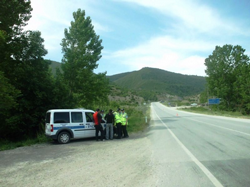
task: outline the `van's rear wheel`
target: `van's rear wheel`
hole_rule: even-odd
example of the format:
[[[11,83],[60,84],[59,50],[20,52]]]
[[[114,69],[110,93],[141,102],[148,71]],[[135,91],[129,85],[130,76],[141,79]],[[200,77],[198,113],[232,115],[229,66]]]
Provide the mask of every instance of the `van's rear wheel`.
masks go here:
[[[70,134],[67,132],[61,132],[58,137],[58,142],[64,144],[71,142],[70,141]]]

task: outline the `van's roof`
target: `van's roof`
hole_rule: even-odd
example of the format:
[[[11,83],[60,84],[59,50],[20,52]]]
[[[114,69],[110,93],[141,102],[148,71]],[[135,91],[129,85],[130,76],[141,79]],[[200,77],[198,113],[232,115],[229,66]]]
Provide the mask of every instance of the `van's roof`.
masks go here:
[[[94,112],[93,110],[87,109],[52,109],[47,111],[48,112],[63,112],[70,111],[68,112],[73,111],[81,111]]]

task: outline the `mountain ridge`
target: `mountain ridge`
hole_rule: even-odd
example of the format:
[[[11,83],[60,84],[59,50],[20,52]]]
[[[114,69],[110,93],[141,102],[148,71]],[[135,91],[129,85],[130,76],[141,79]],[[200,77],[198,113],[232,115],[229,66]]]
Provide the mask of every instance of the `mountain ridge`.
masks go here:
[[[121,87],[134,90],[139,90],[154,91],[160,93],[167,93],[172,95],[185,96],[193,95],[198,94],[204,91],[206,82],[205,77],[193,75],[184,75],[179,73],[175,73],[160,69],[154,68],[145,67],[140,70],[136,71],[128,72],[122,74],[122,75],[118,74],[111,76],[107,76],[111,82],[116,84]]]
[[[199,94],[205,90],[205,86],[206,82],[205,77],[201,76],[193,75],[186,75],[172,72],[156,68],[145,67],[141,69],[136,71],[134,71],[121,73],[109,76],[107,76],[111,84],[115,84],[119,87],[141,92],[143,91],[146,92],[153,92],[157,94],[165,94],[181,96],[190,96]],[[61,70],[61,63],[54,61],[50,60],[51,64],[50,66],[54,75],[55,75],[55,69],[58,68]]]

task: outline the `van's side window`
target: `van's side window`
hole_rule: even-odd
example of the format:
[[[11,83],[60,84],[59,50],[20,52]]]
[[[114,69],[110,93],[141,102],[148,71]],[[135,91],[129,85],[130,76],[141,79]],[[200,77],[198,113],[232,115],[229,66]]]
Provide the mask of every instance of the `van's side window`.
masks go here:
[[[72,123],[78,123],[83,122],[83,119],[82,112],[73,112],[72,111],[71,116]]]
[[[85,114],[87,122],[93,122],[93,113],[87,112]]]
[[[70,119],[69,121],[69,112],[55,112],[54,115],[54,123],[69,123]]]

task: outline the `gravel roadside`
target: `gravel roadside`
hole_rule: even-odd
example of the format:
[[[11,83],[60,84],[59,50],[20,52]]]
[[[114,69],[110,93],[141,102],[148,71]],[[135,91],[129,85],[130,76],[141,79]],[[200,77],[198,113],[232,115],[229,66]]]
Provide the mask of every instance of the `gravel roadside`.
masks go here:
[[[103,142],[97,142],[92,139],[82,140],[77,140],[65,145],[55,144],[41,144],[28,147],[24,147],[0,152],[0,187],[19,186],[19,187],[40,186],[156,186],[156,178],[152,163],[152,153],[151,144],[147,136],[147,132],[139,134],[133,134],[127,139],[116,140],[116,139]]]

